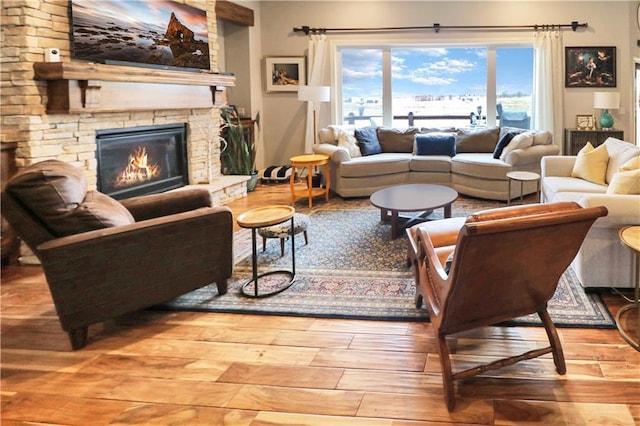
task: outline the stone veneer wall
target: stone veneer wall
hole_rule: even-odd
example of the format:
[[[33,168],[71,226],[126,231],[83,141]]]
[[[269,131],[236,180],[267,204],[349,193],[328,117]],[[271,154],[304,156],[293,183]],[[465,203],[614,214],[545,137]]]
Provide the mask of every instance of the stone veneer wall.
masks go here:
[[[21,167],[47,159],[57,159],[71,163],[85,170],[91,189],[95,189],[97,182],[97,169],[95,132],[99,129],[118,128],[188,122],[188,136],[189,178],[191,184],[210,183],[220,188],[221,173],[219,155],[220,146],[218,138],[219,114],[218,108],[162,110],[139,112],[60,114],[47,114],[45,110],[47,102],[46,82],[34,80],[33,62],[44,62],[44,53],[47,48],[58,48],[61,53],[61,61],[71,61],[70,54],[68,0],[3,0],[0,18],[2,26],[1,33],[0,70],[1,74],[0,111],[2,118],[0,133],[0,143],[15,147],[17,167]],[[183,3],[206,10],[208,19],[211,68],[217,71],[217,30],[214,0],[188,0]],[[231,187],[222,190],[223,194],[214,197],[214,202],[221,203],[246,195],[245,180],[236,179]]]

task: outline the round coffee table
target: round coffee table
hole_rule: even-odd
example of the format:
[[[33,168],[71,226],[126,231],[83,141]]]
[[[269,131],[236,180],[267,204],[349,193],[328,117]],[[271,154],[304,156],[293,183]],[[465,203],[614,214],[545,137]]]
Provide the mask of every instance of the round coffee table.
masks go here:
[[[290,287],[295,282],[295,245],[294,218],[295,210],[293,207],[284,205],[273,205],[252,209],[238,216],[237,222],[240,227],[246,228],[250,228],[252,233],[252,278],[242,286],[241,293],[248,297],[259,298],[271,296],[279,293]],[[256,233],[258,228],[270,226],[290,220],[292,271],[282,270],[276,270],[258,274],[257,255],[257,243]],[[283,286],[270,292],[260,294],[258,290],[258,278],[273,274],[281,274],[288,275],[290,278]],[[248,292],[247,289],[253,282],[253,293]]]
[[[403,229],[427,220],[427,216],[436,208],[444,207],[444,218],[451,218],[451,205],[458,196],[458,192],[444,185],[426,184],[404,184],[388,187],[380,190],[371,195],[370,200],[373,205],[381,209],[381,220],[391,222],[391,235],[392,239],[399,237]],[[407,217],[400,216],[400,212],[421,212],[416,215]]]

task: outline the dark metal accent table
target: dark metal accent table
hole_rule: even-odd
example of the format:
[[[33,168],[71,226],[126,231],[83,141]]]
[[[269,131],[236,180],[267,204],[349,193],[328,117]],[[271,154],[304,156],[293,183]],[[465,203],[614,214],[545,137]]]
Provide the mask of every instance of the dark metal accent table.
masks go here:
[[[371,195],[370,200],[373,205],[381,209],[381,221],[391,221],[391,235],[392,239],[399,237],[403,229],[428,220],[427,216],[437,208],[444,207],[444,218],[451,218],[451,205],[458,196],[458,192],[444,185],[426,184],[404,184],[388,187],[380,190]],[[413,216],[400,216],[400,212],[421,212]]]
[[[246,296],[254,298],[263,298],[277,294],[289,288],[295,282],[295,251],[294,216],[295,210],[293,207],[284,205],[274,205],[252,209],[238,216],[237,222],[240,227],[251,229],[252,235],[252,278],[242,286],[241,293]],[[275,225],[286,221],[291,220],[291,247],[292,267],[292,271],[282,270],[276,270],[258,274],[257,255],[257,240],[256,233],[258,228]],[[289,281],[283,286],[271,292],[260,294],[258,290],[258,278],[274,274],[284,274],[290,277]],[[253,282],[253,292],[251,293],[247,290]]]

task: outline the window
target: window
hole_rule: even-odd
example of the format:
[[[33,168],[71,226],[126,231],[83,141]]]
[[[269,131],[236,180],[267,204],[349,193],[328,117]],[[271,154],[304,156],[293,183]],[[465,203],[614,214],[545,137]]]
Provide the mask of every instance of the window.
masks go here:
[[[338,72],[341,85],[341,104],[337,107],[344,124],[351,123],[359,127],[371,125],[434,127],[478,125],[499,123],[504,120],[510,125],[528,128],[530,122],[533,80],[533,47],[456,46],[430,47],[389,47],[376,48],[342,47],[338,50]],[[502,115],[497,111],[502,107]],[[494,87],[492,93],[487,89]]]

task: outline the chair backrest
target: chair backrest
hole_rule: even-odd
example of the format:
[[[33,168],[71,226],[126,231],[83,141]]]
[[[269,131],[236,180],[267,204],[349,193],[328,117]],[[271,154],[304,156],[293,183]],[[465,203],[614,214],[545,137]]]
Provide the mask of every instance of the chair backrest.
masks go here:
[[[34,253],[37,257],[37,247],[41,244],[57,237],[46,227],[42,221],[27,208],[15,197],[6,191],[3,191],[1,195],[2,211],[2,215],[15,231],[22,241],[24,241]]]
[[[509,209],[499,209],[470,216],[459,233],[452,265],[447,280],[450,286],[442,301],[442,315],[440,328],[449,333],[491,324],[540,311],[554,294],[560,278],[577,253],[587,232],[596,219],[607,214],[606,207],[583,209],[575,203],[555,203],[551,204],[539,204],[523,209],[526,213],[515,217],[508,217]]]
[[[2,214],[15,230],[22,240],[38,255],[37,246],[52,239],[108,227],[129,224],[136,221],[122,204],[111,198],[96,191],[88,191],[84,172],[70,164],[55,160],[46,160],[26,167],[18,171],[8,182],[2,194]]]

